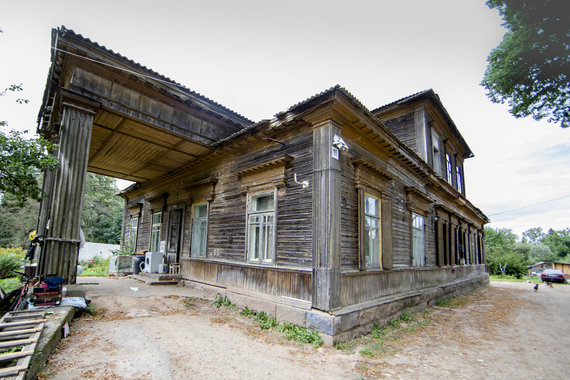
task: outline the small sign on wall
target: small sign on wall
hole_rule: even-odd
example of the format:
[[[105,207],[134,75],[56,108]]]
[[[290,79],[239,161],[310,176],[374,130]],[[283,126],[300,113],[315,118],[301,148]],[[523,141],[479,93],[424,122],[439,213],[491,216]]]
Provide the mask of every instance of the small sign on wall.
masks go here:
[[[160,244],[160,251],[161,253],[165,253],[166,243],[166,241],[161,241]]]
[[[339,160],[339,149],[337,147],[333,146],[332,149],[332,157],[337,160]]]

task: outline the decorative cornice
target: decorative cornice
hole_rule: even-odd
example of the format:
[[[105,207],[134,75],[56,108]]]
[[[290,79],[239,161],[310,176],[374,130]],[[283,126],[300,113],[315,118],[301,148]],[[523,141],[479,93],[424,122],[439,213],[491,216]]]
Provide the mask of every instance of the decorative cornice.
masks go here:
[[[285,155],[259,164],[258,164],[245,168],[241,170],[236,173],[238,177],[241,177],[259,172],[265,170],[275,167],[283,165],[284,166],[288,164],[293,161],[293,156]]]

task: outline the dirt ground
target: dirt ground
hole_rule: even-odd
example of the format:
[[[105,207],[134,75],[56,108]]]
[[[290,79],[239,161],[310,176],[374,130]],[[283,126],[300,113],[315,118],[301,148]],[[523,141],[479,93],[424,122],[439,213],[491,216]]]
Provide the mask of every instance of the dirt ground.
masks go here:
[[[82,282],[92,282],[85,286],[97,312],[95,316],[84,316],[74,321],[70,335],[62,341],[40,374],[41,379],[270,379],[352,379],[367,378],[432,379],[436,378],[477,379],[499,378],[504,379],[546,379],[567,378],[570,368],[567,346],[570,335],[570,285],[556,285],[552,288],[541,285],[538,292],[534,292],[530,283],[492,283],[490,287],[395,323],[379,335],[362,337],[339,347],[320,347],[288,341],[280,332],[260,329],[256,322],[240,315],[237,309],[216,308],[197,291],[186,287],[166,286],[147,286],[133,279],[82,278]]]

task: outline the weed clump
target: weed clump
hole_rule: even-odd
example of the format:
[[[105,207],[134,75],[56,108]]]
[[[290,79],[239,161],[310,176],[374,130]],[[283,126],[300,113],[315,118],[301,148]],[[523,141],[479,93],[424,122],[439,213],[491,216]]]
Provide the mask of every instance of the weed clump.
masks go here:
[[[232,309],[236,306],[225,296],[221,296],[223,295],[218,294],[218,297],[213,301],[212,305],[218,308],[222,307],[222,306],[228,309]]]

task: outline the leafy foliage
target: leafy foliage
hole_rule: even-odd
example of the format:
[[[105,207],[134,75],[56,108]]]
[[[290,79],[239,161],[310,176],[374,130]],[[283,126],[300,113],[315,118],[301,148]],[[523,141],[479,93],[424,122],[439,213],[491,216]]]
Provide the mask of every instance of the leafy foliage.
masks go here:
[[[213,301],[212,305],[218,308],[222,307],[222,306],[226,308],[231,309],[235,307],[235,304],[232,303],[230,299],[225,296],[218,294],[217,298]]]
[[[84,192],[84,197],[82,215],[82,228],[84,232],[86,241],[99,243],[118,244],[120,241],[123,210],[123,202],[121,198],[116,195],[119,191],[113,178],[108,177],[88,172]]]
[[[312,346],[318,347],[323,344],[323,340],[319,334],[315,331],[290,323],[283,322],[277,326],[277,330],[285,334],[286,338],[289,340],[294,340],[303,343],[310,343],[314,345]]]
[[[56,157],[50,154],[55,150],[56,146],[41,137],[26,139],[23,132],[15,131],[9,131],[8,133],[0,132],[0,192],[12,193],[16,198],[20,207],[23,207],[28,197],[40,201],[41,190],[37,180],[37,176],[40,172],[56,169],[59,163]]]
[[[487,59],[488,65],[481,85],[487,89],[490,100],[497,103],[509,102],[510,112],[516,117],[525,117],[531,115],[537,120],[547,117],[549,122],[558,123],[565,128],[570,125],[570,82],[568,76],[570,72],[570,59],[568,53],[570,46],[570,19],[566,2],[558,0],[488,0],[487,5],[498,10],[504,21],[503,25],[507,30],[501,43],[492,51]]]
[[[22,132],[13,130],[5,132],[0,129],[0,192],[13,194],[22,208],[28,198],[40,200],[41,190],[36,179],[38,173],[48,170],[54,170],[58,165],[58,159],[50,153],[56,151],[56,146],[40,136],[33,138],[25,138],[26,131]],[[9,93],[20,93],[23,89],[21,84],[14,84],[0,92],[0,98]],[[17,103],[28,103],[28,99],[16,98]],[[6,127],[9,123],[0,119],[0,128]]]
[[[89,259],[81,260],[79,263],[83,269],[82,273],[78,276],[108,276],[109,272],[109,266],[110,258],[104,258],[100,256],[96,255],[93,259]]]
[[[0,248],[0,279],[4,279],[19,276],[16,272],[21,271],[22,266],[24,262],[24,252],[22,249],[14,248]]]
[[[502,274],[501,267],[506,264],[505,274],[514,276],[519,278],[525,275],[527,271],[528,259],[521,250],[516,250],[516,242],[517,236],[508,229],[500,229],[496,230],[491,228],[485,228],[485,244],[487,255],[486,263],[491,274]]]
[[[32,230],[36,228],[39,209],[39,202],[30,198],[25,202],[23,207],[20,207],[20,202],[16,196],[5,192],[0,201],[0,215],[3,215],[0,219],[0,247],[18,247],[25,248],[29,243],[28,233]]]
[[[570,228],[558,231],[551,229],[545,234],[540,227],[536,227],[523,232],[522,242],[516,242],[517,236],[508,229],[499,229],[485,228],[485,244],[487,255],[487,265],[492,275],[503,275],[500,267],[506,264],[505,275],[510,275],[520,278],[526,274],[528,265],[540,262],[570,262]]]

